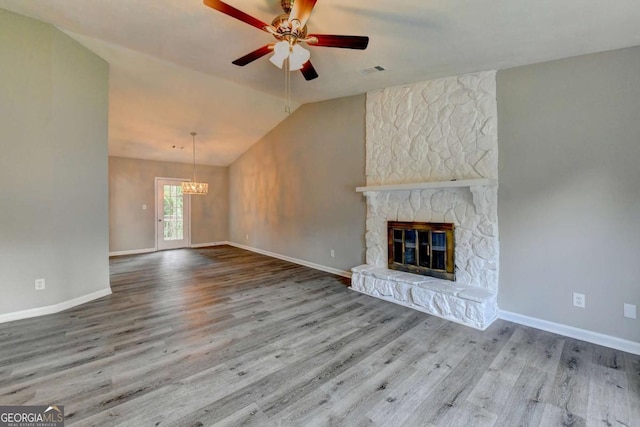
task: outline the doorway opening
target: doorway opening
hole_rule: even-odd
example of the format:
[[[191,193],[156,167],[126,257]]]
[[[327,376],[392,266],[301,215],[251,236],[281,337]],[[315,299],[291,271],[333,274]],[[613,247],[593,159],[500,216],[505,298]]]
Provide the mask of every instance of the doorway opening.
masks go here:
[[[190,246],[190,198],[182,192],[181,182],[185,179],[160,178],[156,178],[156,237],[157,242],[156,246],[158,250],[174,249],[188,247]]]

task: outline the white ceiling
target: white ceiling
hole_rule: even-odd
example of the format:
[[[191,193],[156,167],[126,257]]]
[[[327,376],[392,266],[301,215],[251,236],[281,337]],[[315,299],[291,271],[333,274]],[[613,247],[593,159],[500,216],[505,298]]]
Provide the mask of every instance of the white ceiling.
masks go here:
[[[66,32],[110,63],[110,100],[109,151],[111,155],[159,160],[191,162],[191,130],[198,132],[198,163],[228,165],[285,118],[283,94],[284,75],[264,57],[244,67],[232,66],[231,61],[273,40],[268,34],[205,6],[197,0],[0,0],[1,8],[51,23]],[[375,89],[483,70],[500,69],[589,53],[640,45],[640,1],[631,0],[319,0],[307,24],[313,33],[363,35],[371,37],[366,51],[311,47],[311,61],[321,77],[307,83],[297,71],[292,77],[294,108],[300,104],[362,93]],[[226,0],[229,4],[267,23],[281,11],[279,0]],[[381,64],[387,71],[363,76],[359,70]]]

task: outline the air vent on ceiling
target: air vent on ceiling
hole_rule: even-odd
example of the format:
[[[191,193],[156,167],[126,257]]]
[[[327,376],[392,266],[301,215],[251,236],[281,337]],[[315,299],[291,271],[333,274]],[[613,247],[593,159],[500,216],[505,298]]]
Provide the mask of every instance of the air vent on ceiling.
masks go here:
[[[375,73],[381,72],[386,70],[387,69],[380,65],[379,65],[363,69],[359,71],[360,74],[365,75],[369,75]]]

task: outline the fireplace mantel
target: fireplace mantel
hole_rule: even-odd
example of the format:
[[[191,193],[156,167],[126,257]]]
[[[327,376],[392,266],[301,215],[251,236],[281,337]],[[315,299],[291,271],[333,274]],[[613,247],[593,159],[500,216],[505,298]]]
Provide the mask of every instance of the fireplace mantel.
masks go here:
[[[364,193],[371,192],[408,191],[412,190],[433,189],[439,189],[450,188],[484,186],[491,186],[497,184],[497,180],[489,178],[481,178],[479,179],[471,179],[457,180],[441,181],[427,182],[383,185],[356,187],[356,192],[360,192]]]
[[[413,183],[356,187],[356,192],[361,192],[367,197],[384,192],[423,190],[432,190],[458,188],[468,188],[473,197],[473,202],[476,213],[486,213],[488,208],[486,199],[484,196],[484,189],[488,187],[496,186],[498,183],[497,179],[487,178],[480,178],[478,179],[470,179]]]

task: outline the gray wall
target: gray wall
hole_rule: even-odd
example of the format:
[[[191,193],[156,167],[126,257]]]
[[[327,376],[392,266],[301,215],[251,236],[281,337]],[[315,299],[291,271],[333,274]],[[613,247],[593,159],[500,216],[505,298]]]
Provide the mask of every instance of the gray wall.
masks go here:
[[[366,212],[364,197],[355,192],[355,186],[365,185],[365,95],[303,105],[234,163],[230,166],[230,241],[346,271],[364,262],[364,235]],[[330,249],[335,250],[335,258],[330,257]]]
[[[636,47],[506,70],[498,73],[499,146],[500,166],[499,212],[501,247],[499,304],[501,309],[640,342],[640,321],[623,318],[623,302],[640,305],[640,129],[640,47]],[[586,309],[572,308],[573,291],[586,294]]]
[[[110,225],[109,230],[110,252],[155,248],[156,243],[155,238],[155,177],[191,179],[193,172],[193,166],[189,164],[164,162],[114,157],[109,157],[109,215]],[[229,202],[228,167],[222,167],[197,165],[197,179],[209,183],[209,193],[205,196],[191,196],[191,244],[216,242],[228,240],[228,208]],[[147,204],[147,210],[142,209],[143,204]]]
[[[53,27],[0,9],[0,142],[1,146],[0,165],[0,290],[0,314],[50,305],[109,288],[108,249],[107,131],[108,109],[108,64]],[[34,281],[38,278],[46,278],[46,291],[34,291]]]

